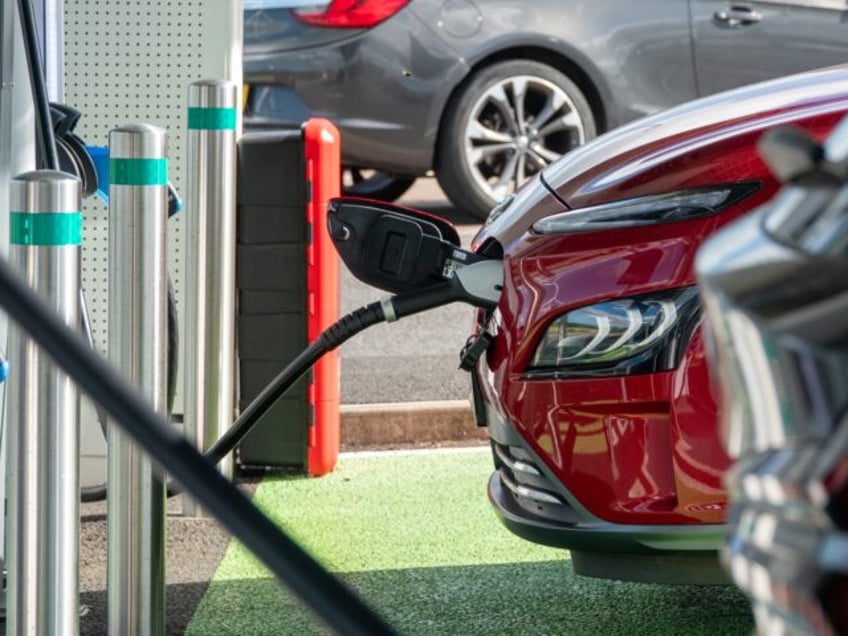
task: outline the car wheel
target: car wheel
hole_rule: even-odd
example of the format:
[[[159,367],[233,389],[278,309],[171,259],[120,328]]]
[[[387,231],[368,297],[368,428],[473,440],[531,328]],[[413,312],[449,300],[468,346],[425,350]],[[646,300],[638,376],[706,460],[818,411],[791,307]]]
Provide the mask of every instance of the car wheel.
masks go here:
[[[454,205],[483,220],[493,205],[520,186],[524,181],[564,154],[596,136],[596,125],[592,111],[584,94],[565,74],[543,63],[523,60],[503,62],[485,68],[472,77],[449,103],[442,126],[436,166],[436,175],[443,190]]]
[[[342,190],[344,195],[370,198],[390,202],[399,198],[412,186],[416,179],[412,177],[403,177],[391,175],[380,171],[363,168],[344,166],[343,171],[343,176]]]

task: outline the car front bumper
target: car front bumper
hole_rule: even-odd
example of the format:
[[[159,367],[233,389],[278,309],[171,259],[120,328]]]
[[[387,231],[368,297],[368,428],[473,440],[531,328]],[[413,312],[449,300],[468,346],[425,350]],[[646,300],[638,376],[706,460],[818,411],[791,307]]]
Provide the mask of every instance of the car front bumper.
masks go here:
[[[546,545],[574,550],[640,553],[655,553],[659,551],[696,551],[713,552],[717,550],[726,535],[726,525],[716,524],[692,526],[663,526],[614,524],[600,520],[587,521],[579,520],[572,523],[560,522],[530,516],[524,507],[515,500],[522,495],[515,493],[515,484],[504,485],[505,478],[499,471],[495,471],[489,480],[488,493],[491,504],[506,527],[515,534],[527,540]]]
[[[601,519],[585,508],[489,401],[479,381],[475,381],[475,414],[479,423],[487,425],[491,441],[495,470],[489,481],[488,494],[491,505],[504,526],[517,536],[536,543],[570,550],[576,573],[590,576],[659,583],[725,584],[729,581],[718,560],[718,549],[726,537],[727,525],[720,523],[665,524],[632,523],[615,523]]]
[[[717,548],[724,539],[725,525],[693,526],[628,526],[604,522],[567,524],[529,517],[516,502],[514,493],[502,483],[500,472],[495,472],[489,480],[488,495],[493,508],[505,527],[518,537],[535,543],[569,549],[575,573],[586,576],[651,583],[674,584],[729,584],[729,579],[719,562]]]

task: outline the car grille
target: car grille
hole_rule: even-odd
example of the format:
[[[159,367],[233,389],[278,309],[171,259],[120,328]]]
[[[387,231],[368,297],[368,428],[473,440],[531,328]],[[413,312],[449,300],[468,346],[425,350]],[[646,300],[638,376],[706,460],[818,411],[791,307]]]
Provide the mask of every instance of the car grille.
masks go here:
[[[496,468],[501,482],[512,498],[517,506],[534,518],[571,525],[578,521],[574,510],[556,490],[555,486],[539,467],[531,454],[521,447],[504,445],[493,441],[492,444]]]

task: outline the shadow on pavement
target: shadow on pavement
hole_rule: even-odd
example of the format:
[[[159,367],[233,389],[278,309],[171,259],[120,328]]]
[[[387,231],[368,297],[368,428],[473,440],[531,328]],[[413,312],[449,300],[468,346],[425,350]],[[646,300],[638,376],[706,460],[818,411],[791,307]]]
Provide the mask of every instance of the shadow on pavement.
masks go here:
[[[168,585],[166,589],[166,610],[165,633],[174,636],[184,634],[193,614],[208,588],[209,582],[192,583]],[[83,614],[80,618],[80,634],[88,636],[98,636],[107,634],[107,595],[105,591],[89,591],[80,594],[80,602],[83,607]]]
[[[180,497],[168,499],[168,511],[166,537],[166,634],[173,635],[183,634],[229,545],[231,536],[213,519],[183,517],[175,513],[180,509]],[[80,601],[83,613],[80,618],[80,634],[84,636],[107,635],[107,597],[106,586],[107,532],[104,502],[82,504],[80,532]],[[240,476],[236,484],[249,498],[254,495],[259,480],[252,476]]]
[[[401,569],[349,573],[341,576],[393,625],[399,633],[421,635],[461,634],[465,636],[514,634],[627,635],[635,634],[708,636],[752,633],[753,623],[746,598],[733,587],[662,586],[587,579],[575,575],[568,559],[559,561]],[[220,581],[212,583],[187,632],[193,636],[218,635],[297,635],[326,633],[297,604],[270,579]]]

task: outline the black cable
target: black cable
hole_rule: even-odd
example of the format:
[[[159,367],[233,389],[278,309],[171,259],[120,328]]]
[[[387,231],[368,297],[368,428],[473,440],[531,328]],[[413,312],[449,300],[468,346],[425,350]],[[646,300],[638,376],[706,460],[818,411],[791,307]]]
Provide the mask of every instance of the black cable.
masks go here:
[[[391,298],[391,302],[394,312],[393,320],[425,311],[456,301],[464,299],[461,287],[457,284],[456,280],[452,279],[420,290],[399,294]]]
[[[274,404],[282,396],[325,354],[333,350],[358,333],[369,327],[384,321],[392,321],[455,301],[464,299],[461,288],[453,280],[418,290],[402,293],[383,301],[372,303],[346,315],[325,330],[314,341],[280,372],[242,412],[236,420],[206,452],[205,456],[211,464],[217,464],[235,448]],[[81,488],[81,501],[86,502],[103,500],[108,496],[106,483]],[[166,488],[167,498],[181,493],[181,486],[170,479]],[[172,351],[176,356],[177,345],[173,342],[173,348],[169,348],[169,374],[172,369]],[[173,375],[169,375],[169,391],[175,390],[172,380],[176,377],[176,370],[174,366]],[[173,333],[176,338],[176,317],[173,321]],[[168,398],[170,404],[173,397],[172,393]],[[169,310],[169,327],[172,317]],[[390,315],[385,314],[385,309],[389,309]]]
[[[452,281],[419,290],[400,294],[384,301],[372,303],[346,315],[323,332],[280,373],[266,387],[245,409],[229,429],[206,451],[205,456],[211,463],[217,464],[236,447],[280,397],[326,353],[336,348],[353,336],[367,328],[383,321],[391,321],[440,306],[461,299],[457,287]],[[179,493],[179,485],[169,481],[167,492],[169,497]],[[386,315],[387,308],[391,315]]]
[[[167,413],[172,416],[177,387],[179,343],[179,328],[175,292],[170,274],[167,278],[167,309],[166,313],[167,337],[166,402]]]
[[[365,329],[384,320],[382,303],[376,302],[346,315],[323,332],[313,342],[279,373],[243,411],[229,429],[206,451],[205,456],[211,463],[216,464],[233,451],[267,411],[299,379],[325,354],[341,345],[350,338]],[[98,484],[81,488],[81,501],[85,503],[107,499],[107,484]],[[171,380],[176,378],[176,369],[171,369],[173,356],[169,355],[169,406],[172,401],[175,387]],[[182,490],[178,483],[171,481],[167,484],[167,496],[171,497],[180,494]],[[169,344],[169,353],[178,349],[175,341]],[[105,417],[97,411],[105,434]],[[169,327],[175,318],[169,310]],[[176,336],[176,324],[172,333]]]
[[[384,320],[383,310],[380,302],[375,302],[346,315],[319,335],[317,339],[267,385],[265,389],[245,408],[233,425],[206,451],[206,457],[213,463],[217,463],[233,450],[244,437],[275,402],[326,353],[336,348],[356,334],[367,328]]]
[[[17,4],[22,26],[24,45],[37,121],[36,126],[36,137],[38,142],[39,156],[38,167],[59,170],[59,163],[52,123],[49,104],[40,53],[38,47],[38,38],[36,30],[34,12],[30,0],[18,0]]]
[[[334,349],[359,332],[385,319],[381,303],[375,302],[346,315],[323,332],[313,342],[279,373],[243,411],[229,429],[206,451],[205,456],[211,463],[216,464],[229,454],[236,447],[277,400],[325,354]],[[178,484],[169,482],[167,492],[169,497],[177,494],[181,491]]]
[[[127,433],[161,469],[174,476],[198,502],[240,541],[298,598],[336,633],[369,635],[394,634],[393,630],[343,583],[325,569],[260,511],[161,416],[152,410],[143,396],[108,365],[78,334],[67,327],[40,297],[34,294],[4,260],[0,259],[0,306],[53,360],[77,385],[102,406],[114,423]]]
[[[384,301],[375,302],[347,314],[320,334],[314,341],[280,372],[242,412],[236,420],[206,452],[205,456],[210,463],[217,464],[237,446],[272,406],[325,354],[333,350],[358,333],[369,327],[384,321],[391,321],[463,299],[461,288],[454,280],[421,289],[396,295]],[[81,488],[81,501],[86,502],[103,500],[108,496],[106,483]],[[166,484],[167,497],[178,495],[182,490],[179,484],[171,480]],[[170,354],[176,351],[176,343],[169,351],[169,374],[173,360]],[[175,368],[173,376],[169,376],[169,384],[176,375]],[[174,335],[176,335],[176,320],[174,316]],[[169,327],[171,324],[171,314],[169,310]],[[169,394],[169,404],[174,396]],[[168,390],[176,388],[172,384]],[[389,316],[384,312],[388,308]]]
[[[236,447],[280,397],[326,353],[333,350],[358,333],[369,327],[384,321],[390,321],[441,306],[462,298],[457,287],[452,281],[419,290],[400,294],[384,301],[372,303],[346,315],[323,332],[280,373],[266,387],[245,409],[229,429],[206,451],[205,456],[211,463],[217,464]],[[177,483],[169,482],[167,492],[169,497],[181,492]],[[387,308],[391,315],[386,315]]]

